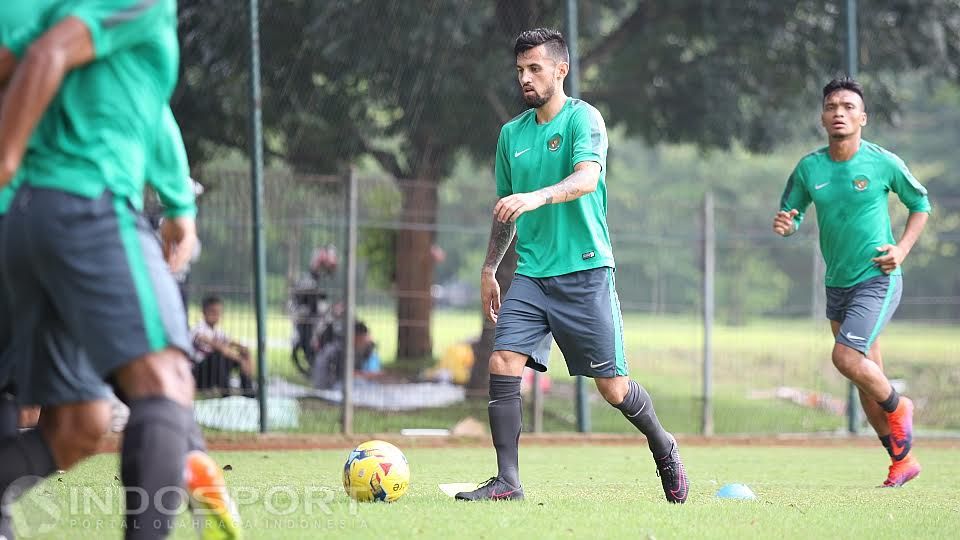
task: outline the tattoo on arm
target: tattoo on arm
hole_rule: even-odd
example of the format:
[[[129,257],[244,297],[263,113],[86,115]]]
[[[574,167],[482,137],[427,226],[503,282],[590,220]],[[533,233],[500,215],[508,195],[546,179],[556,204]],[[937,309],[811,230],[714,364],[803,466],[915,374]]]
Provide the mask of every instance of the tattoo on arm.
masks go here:
[[[572,174],[571,174],[556,184],[542,188],[538,193],[544,197],[545,204],[560,203],[568,202],[574,200],[595,190],[600,172],[599,168],[589,167],[577,168]]]
[[[492,226],[491,231],[487,254],[484,264],[484,269],[488,269],[496,271],[508,248],[515,234],[515,222],[502,223],[494,219]]]
[[[566,178],[555,185],[544,188],[545,194],[546,204],[551,204],[555,201],[559,203],[574,200],[585,194],[585,192],[579,184],[580,178],[575,174]]]

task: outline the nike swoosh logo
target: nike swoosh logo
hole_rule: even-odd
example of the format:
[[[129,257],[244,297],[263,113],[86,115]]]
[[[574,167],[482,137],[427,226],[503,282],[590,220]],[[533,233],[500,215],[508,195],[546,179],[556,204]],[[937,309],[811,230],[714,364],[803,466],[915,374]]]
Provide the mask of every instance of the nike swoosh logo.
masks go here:
[[[819,184],[815,185],[815,190],[819,190],[825,187],[831,183],[832,182],[825,182],[827,183]]]
[[[498,493],[491,493],[490,497],[495,498],[501,498],[506,497],[511,495],[517,491],[517,489],[512,490]]]
[[[641,406],[641,408],[635,413],[631,415],[627,415],[628,418],[633,418],[640,414],[643,410],[645,408],[646,402],[644,402]]]
[[[854,341],[864,341],[867,339],[866,338],[855,335],[847,331],[846,336],[847,338]]]
[[[910,449],[910,443],[909,439],[903,440],[898,440],[892,437],[891,438],[891,452],[895,460],[900,460],[904,458],[909,453]]]
[[[501,401],[501,399],[495,399],[497,400],[492,400],[488,401],[488,405],[494,404],[495,403],[499,401]]]
[[[605,361],[607,362],[599,363],[595,363],[591,362],[590,365],[591,368],[594,369],[598,368],[607,364],[611,362],[609,361]]]
[[[532,148],[528,148],[526,149],[521,151],[515,152],[514,156],[515,158],[520,156],[525,153],[529,151]]]

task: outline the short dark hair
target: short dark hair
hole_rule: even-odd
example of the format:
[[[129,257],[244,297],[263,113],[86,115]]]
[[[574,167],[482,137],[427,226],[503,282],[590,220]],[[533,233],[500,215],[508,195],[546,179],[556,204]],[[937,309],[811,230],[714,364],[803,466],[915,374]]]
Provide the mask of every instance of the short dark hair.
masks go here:
[[[831,80],[823,89],[823,101],[827,100],[827,97],[837,91],[846,90],[856,93],[865,102],[863,94],[863,89],[860,83],[848,76],[843,76]]]
[[[364,335],[369,334],[369,330],[366,324],[360,321],[356,321],[354,327],[355,335]]]
[[[561,33],[557,30],[546,28],[537,28],[521,32],[516,39],[514,50],[515,56],[540,45],[544,45],[550,57],[555,60],[569,63],[569,52],[565,41]]]
[[[214,305],[223,304],[223,302],[221,298],[215,295],[207,295],[202,299],[201,304],[203,310],[205,310],[209,307]]]

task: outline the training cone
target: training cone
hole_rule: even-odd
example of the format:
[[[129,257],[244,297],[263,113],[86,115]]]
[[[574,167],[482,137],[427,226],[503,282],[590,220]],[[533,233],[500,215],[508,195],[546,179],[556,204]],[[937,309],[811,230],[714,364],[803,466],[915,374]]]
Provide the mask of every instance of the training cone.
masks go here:
[[[757,497],[750,488],[744,484],[735,483],[733,484],[727,484],[720,488],[716,494],[717,498],[741,500],[753,500]]]

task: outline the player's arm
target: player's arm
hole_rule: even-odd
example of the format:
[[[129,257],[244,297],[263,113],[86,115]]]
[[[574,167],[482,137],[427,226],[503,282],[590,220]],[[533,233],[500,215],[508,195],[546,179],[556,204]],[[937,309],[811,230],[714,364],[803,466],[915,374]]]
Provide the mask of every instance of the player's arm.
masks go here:
[[[504,222],[497,219],[495,208],[487,252],[481,272],[481,298],[484,315],[492,322],[496,322],[500,307],[500,288],[495,276],[498,267],[511,243],[516,232],[516,227],[513,221]],[[495,164],[495,172],[497,187],[497,194],[501,201],[512,194],[512,180],[506,148],[508,144],[502,131],[498,143]]]
[[[872,259],[875,264],[888,274],[900,266],[912,249],[926,225],[931,209],[926,189],[914,178],[902,160],[893,155],[892,159],[893,177],[891,188],[910,211],[904,231],[896,245],[886,244],[876,248],[881,255]]]
[[[15,70],[6,90],[0,110],[0,185],[7,183],[16,171],[24,154],[29,137],[69,71],[92,60],[94,55],[93,43],[87,26],[77,18],[69,17],[57,23],[29,46]],[[10,60],[5,60],[4,64],[9,65]]]
[[[4,47],[0,47],[0,91],[4,88],[12,75],[17,65],[17,58],[9,48]]]
[[[189,172],[189,166],[181,131],[171,110],[166,106],[161,117],[161,128],[157,136],[155,152],[149,165],[146,180],[157,193],[163,208],[164,216],[168,218],[187,217],[195,217],[197,211],[195,190]]]
[[[785,237],[794,234],[798,229],[804,218],[805,211],[812,201],[803,181],[802,173],[799,164],[790,175],[781,198],[780,209],[775,216],[773,222],[773,232]]]
[[[604,121],[595,109],[585,107],[575,112],[576,116],[571,119],[574,171],[560,182],[529,193],[514,194],[499,200],[494,212],[500,221],[514,221],[521,215],[547,204],[557,204],[571,201],[595,191],[599,182],[600,176],[605,166],[608,143]]]
[[[195,219],[196,212],[195,195],[192,181],[189,175],[189,167],[180,129],[169,107],[165,107],[161,119],[161,128],[156,141],[156,147],[147,171],[147,182],[154,188],[164,208],[164,219],[160,229],[161,243],[165,260],[173,272],[178,272],[186,266],[193,255],[197,242]]]
[[[65,2],[55,8],[43,25],[22,30],[6,45],[15,57],[21,58],[13,73],[0,112],[0,186],[9,181],[19,165],[31,133],[70,70],[95,60],[154,39],[165,27],[164,22],[175,15],[175,4],[158,0],[90,0],[83,2]],[[9,59],[4,61],[9,68]]]
[[[571,201],[596,190],[602,166],[597,162],[591,161],[584,161],[574,165],[574,172],[556,184],[542,188],[534,192],[515,194],[500,199],[495,207],[494,211],[497,221],[504,222],[515,222],[520,215],[546,205]]]

